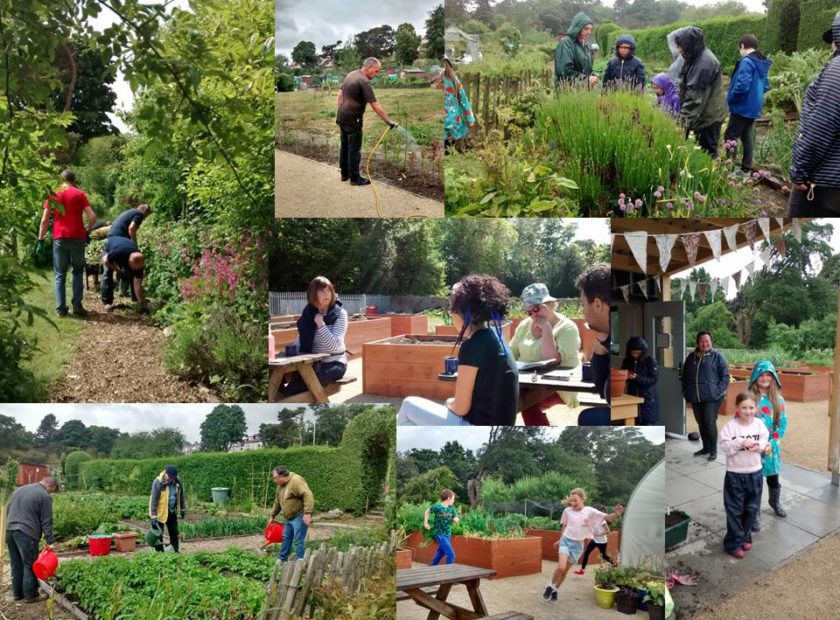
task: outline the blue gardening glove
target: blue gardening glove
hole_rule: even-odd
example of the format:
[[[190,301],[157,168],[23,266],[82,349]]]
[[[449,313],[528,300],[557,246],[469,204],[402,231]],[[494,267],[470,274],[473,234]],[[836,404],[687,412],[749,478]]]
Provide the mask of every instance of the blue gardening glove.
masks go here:
[[[184,519],[186,514],[186,510],[184,509],[183,508],[180,512],[180,518],[183,519]]]

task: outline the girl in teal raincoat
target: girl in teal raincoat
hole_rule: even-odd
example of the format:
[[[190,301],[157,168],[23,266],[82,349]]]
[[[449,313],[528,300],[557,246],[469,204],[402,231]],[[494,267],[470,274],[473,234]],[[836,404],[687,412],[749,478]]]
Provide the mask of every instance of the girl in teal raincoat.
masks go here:
[[[781,385],[777,372],[771,362],[766,360],[762,360],[755,363],[750,380],[750,389],[755,396],[758,407],[758,418],[764,421],[769,433],[769,453],[762,454],[762,473],[767,480],[769,495],[769,504],[777,516],[784,518],[786,514],[780,501],[781,487],[779,481],[779,475],[781,463],[780,454],[780,442],[784,436],[787,425],[787,418],[785,408],[785,401],[780,393]],[[756,521],[753,527],[753,531],[760,531],[760,511],[756,517]]]
[[[444,122],[445,136],[445,145],[447,149],[458,141],[467,137],[470,128],[476,121],[466,92],[457,76],[449,59],[444,57],[443,81],[437,84],[442,84],[444,95],[445,118]]]

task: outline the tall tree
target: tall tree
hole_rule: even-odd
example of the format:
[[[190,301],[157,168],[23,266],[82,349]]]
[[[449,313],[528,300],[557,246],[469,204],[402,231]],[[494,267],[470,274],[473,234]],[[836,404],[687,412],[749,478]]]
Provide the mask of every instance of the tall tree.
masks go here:
[[[66,447],[85,448],[90,445],[90,432],[84,423],[79,420],[69,420],[62,425],[58,431],[56,441]]]
[[[381,60],[385,57],[390,56],[394,51],[396,44],[395,33],[391,26],[386,24],[356,34],[354,38],[354,45],[356,49],[363,58],[375,57]]]
[[[303,67],[310,67],[315,64],[317,58],[316,47],[314,43],[310,41],[301,41],[296,44],[291,53],[292,60]]]
[[[31,446],[35,437],[29,432],[13,417],[0,414],[0,448],[7,449],[25,449]]]
[[[116,66],[110,53],[101,48],[92,49],[86,41],[77,41],[68,46],[74,58],[72,82],[67,71],[63,72],[65,85],[61,92],[56,94],[56,105],[58,110],[63,110],[69,95],[70,109],[74,116],[74,122],[68,127],[68,131],[79,134],[83,143],[93,137],[117,133],[117,129],[111,122],[107,114],[112,111],[116,103],[117,96],[112,87],[116,77]]]
[[[95,449],[100,456],[105,456],[110,454],[115,442],[120,435],[119,429],[93,425],[87,428],[90,435],[90,441],[88,447]]]
[[[247,427],[244,410],[238,405],[226,405],[222,404],[216,406],[206,417],[200,428],[202,449],[206,451],[226,451],[231,443],[241,441],[246,433]]]
[[[426,58],[441,59],[445,53],[445,19],[444,6],[441,4],[429,12],[425,24],[426,31],[425,34],[427,43],[426,54]]]
[[[323,62],[330,62],[335,63],[337,54],[340,50],[342,43],[340,39],[333,44],[321,46],[321,52],[318,56],[318,61]]]
[[[419,54],[419,47],[421,40],[421,36],[417,35],[413,25],[409,23],[403,23],[398,26],[395,37],[396,41],[396,45],[395,54],[397,62],[404,66],[412,64]]]
[[[46,447],[54,443],[56,437],[58,426],[58,422],[56,416],[51,413],[44,416],[35,434],[36,440],[36,444],[40,447]]]
[[[304,409],[296,409],[284,408],[278,414],[279,424],[261,424],[259,433],[264,445],[274,447],[283,448],[287,448],[292,446],[301,445],[303,436],[303,415]]]

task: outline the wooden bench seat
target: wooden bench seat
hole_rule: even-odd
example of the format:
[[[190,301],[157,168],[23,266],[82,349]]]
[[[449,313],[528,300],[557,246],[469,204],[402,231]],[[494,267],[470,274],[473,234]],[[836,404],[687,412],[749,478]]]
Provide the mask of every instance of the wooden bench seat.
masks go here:
[[[324,391],[327,396],[331,396],[337,394],[340,390],[342,386],[350,384],[357,381],[357,377],[342,377],[342,378],[323,387]],[[278,402],[289,403],[314,403],[315,401],[310,391],[306,391],[278,401]]]
[[[511,611],[507,611],[509,612],[505,612],[486,617],[485,620],[534,620],[533,616],[527,614]]]
[[[396,598],[397,602],[405,600],[411,600],[411,597],[407,593],[402,591],[397,591]],[[437,594],[438,587],[434,586],[429,587],[421,588],[424,592],[428,594],[433,596]]]

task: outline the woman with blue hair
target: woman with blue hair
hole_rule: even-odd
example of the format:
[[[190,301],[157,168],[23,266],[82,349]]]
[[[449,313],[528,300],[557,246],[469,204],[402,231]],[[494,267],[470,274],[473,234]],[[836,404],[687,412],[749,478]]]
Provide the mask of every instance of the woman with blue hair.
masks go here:
[[[455,395],[442,404],[420,397],[408,397],[403,401],[398,416],[398,425],[477,425],[514,426],[518,404],[518,371],[513,357],[502,336],[502,325],[511,293],[496,277],[472,273],[454,285],[451,293],[449,312],[459,333],[455,346],[461,344],[458,356],[458,374],[455,385]]]

